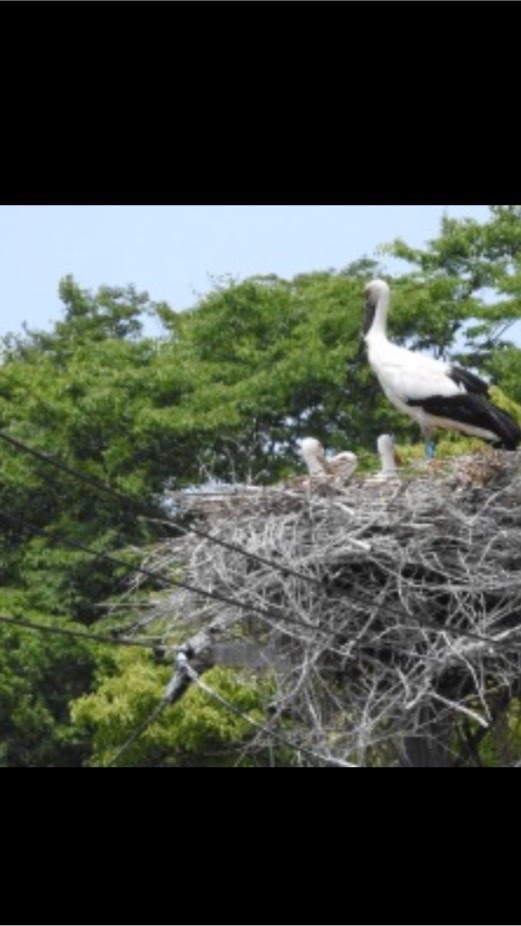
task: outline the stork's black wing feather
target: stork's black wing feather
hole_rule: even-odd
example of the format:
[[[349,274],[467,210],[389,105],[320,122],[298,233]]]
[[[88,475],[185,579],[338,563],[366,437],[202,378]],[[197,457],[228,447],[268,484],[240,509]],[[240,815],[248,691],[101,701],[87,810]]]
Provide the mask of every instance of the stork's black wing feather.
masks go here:
[[[468,393],[478,395],[489,396],[489,386],[485,381],[475,374],[463,368],[456,365],[452,365],[448,375],[458,386],[463,386]]]
[[[423,408],[425,412],[433,416],[450,420],[457,426],[458,423],[468,425],[488,431],[496,436],[496,440],[492,441],[493,445],[499,448],[507,450],[515,450],[521,442],[521,428],[513,417],[493,404],[481,394],[462,393],[451,397],[439,396],[432,396],[421,401],[408,401],[409,405]]]

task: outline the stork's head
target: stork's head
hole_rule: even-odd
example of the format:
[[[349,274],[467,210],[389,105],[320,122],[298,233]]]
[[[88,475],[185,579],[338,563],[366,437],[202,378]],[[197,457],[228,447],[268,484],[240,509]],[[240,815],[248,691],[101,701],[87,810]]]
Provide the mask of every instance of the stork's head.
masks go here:
[[[314,438],[304,438],[301,442],[301,447],[300,447],[302,456],[305,460],[312,457],[321,459],[325,457],[324,449],[320,441]]]
[[[310,475],[316,475],[323,474],[326,470],[325,454],[323,446],[317,439],[311,438],[305,438],[301,441],[300,452],[308,468]]]
[[[367,285],[364,292],[365,302],[364,336],[368,335],[375,322],[384,329],[390,302],[390,290],[388,284],[383,280],[379,279],[375,279]]]

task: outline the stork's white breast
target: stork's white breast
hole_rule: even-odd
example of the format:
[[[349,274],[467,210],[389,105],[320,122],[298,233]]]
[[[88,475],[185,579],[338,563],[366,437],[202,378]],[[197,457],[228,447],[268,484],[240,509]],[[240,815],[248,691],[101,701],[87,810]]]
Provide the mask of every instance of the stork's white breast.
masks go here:
[[[433,396],[450,397],[466,391],[458,385],[449,377],[450,365],[446,363],[427,356],[416,354],[381,339],[373,341],[369,339],[369,362],[388,398],[393,402],[406,403],[411,400],[420,402]]]

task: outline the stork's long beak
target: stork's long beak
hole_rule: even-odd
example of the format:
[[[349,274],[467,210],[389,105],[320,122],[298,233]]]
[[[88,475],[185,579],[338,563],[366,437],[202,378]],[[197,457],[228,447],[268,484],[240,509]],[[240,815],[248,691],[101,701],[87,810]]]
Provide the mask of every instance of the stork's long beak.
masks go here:
[[[370,298],[366,299],[364,318],[363,328],[363,332],[364,338],[368,334],[373,324],[374,319],[376,310],[376,305]]]

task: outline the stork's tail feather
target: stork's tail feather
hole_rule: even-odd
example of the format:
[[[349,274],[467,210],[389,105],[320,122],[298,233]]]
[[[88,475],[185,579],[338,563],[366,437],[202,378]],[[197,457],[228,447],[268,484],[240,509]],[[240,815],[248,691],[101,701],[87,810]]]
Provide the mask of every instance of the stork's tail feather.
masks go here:
[[[421,406],[427,413],[435,418],[448,420],[454,424],[454,430],[459,430],[471,436],[475,435],[485,439],[495,447],[506,450],[516,450],[521,441],[521,427],[511,415],[493,404],[490,400],[479,394],[461,393],[453,396],[432,396],[424,400],[409,401],[409,406]]]
[[[515,451],[521,442],[521,427],[511,415],[489,402],[487,402],[488,408],[494,423],[493,429],[498,438],[497,441],[492,442],[494,447],[511,451]]]

